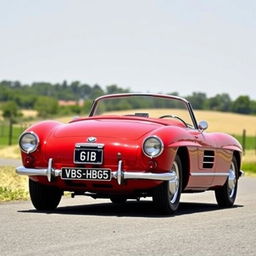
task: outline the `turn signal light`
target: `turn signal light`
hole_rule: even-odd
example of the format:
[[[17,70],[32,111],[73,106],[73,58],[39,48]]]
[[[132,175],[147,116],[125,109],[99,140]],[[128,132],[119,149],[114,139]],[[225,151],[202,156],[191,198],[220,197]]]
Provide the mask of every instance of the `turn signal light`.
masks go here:
[[[157,167],[157,162],[153,160],[149,161],[149,168],[152,169],[156,169]]]
[[[29,155],[30,156],[26,156],[25,158],[25,162],[24,163],[25,167],[33,167],[34,165],[34,161],[35,161],[34,157],[33,157]]]

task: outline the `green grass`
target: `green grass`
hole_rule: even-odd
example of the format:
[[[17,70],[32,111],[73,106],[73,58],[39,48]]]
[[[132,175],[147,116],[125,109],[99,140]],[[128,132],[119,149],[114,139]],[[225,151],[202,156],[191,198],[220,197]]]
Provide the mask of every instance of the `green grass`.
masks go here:
[[[250,150],[255,149],[256,147],[256,137],[254,136],[246,136],[245,143],[245,149]],[[234,136],[241,144],[243,146],[242,142],[243,143],[242,135],[234,135]]]
[[[28,199],[28,193],[25,191],[21,189],[17,189],[13,190],[5,187],[0,187],[0,202],[3,201],[20,200],[24,200]]]
[[[15,173],[15,169],[14,167],[0,166],[1,179],[0,180],[0,203],[1,201],[20,200],[27,200],[29,197],[27,183],[27,177],[23,176],[20,176]]]
[[[5,146],[9,144],[9,129],[8,125],[1,123],[0,124],[0,146]],[[24,130],[25,129],[21,126],[15,126],[14,124],[13,128],[12,145],[14,145],[18,143],[18,140],[20,135]]]
[[[242,170],[247,174],[256,174],[256,162],[244,162],[242,165]]]

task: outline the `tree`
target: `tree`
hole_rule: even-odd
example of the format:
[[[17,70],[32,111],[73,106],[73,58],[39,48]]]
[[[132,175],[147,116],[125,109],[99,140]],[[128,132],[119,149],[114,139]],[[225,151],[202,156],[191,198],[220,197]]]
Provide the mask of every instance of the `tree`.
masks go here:
[[[19,112],[17,104],[13,101],[9,101],[7,102],[2,105],[3,117],[9,119],[13,119],[13,121],[16,117],[21,116],[21,113]]]
[[[52,115],[56,114],[58,110],[58,102],[56,99],[44,96],[40,96],[36,101],[35,106],[35,110],[39,111],[38,112],[38,116],[45,118]]]
[[[98,97],[103,95],[104,93],[104,92],[100,86],[96,84],[96,85],[93,86],[90,97],[92,99],[94,99]]]
[[[204,109],[207,102],[207,97],[205,93],[199,92],[193,92],[192,96],[188,96],[187,99],[189,100],[192,105],[194,109]]]
[[[70,86],[71,88],[72,93],[74,96],[76,101],[78,101],[80,98],[81,97],[80,92],[80,83],[79,81],[75,81],[73,82],[72,82]]]
[[[106,93],[109,94],[123,93],[127,93],[130,92],[129,89],[125,89],[121,88],[116,85],[110,85],[106,87]]]
[[[230,110],[231,106],[230,108],[232,102],[229,95],[225,93],[221,94],[218,94],[215,96],[208,99],[208,108],[211,110],[222,111],[226,112]]]
[[[233,111],[237,113],[244,114],[250,114],[252,112],[251,109],[251,102],[249,96],[240,96],[233,102],[232,109]]]
[[[83,112],[87,114],[90,112],[92,104],[92,100],[88,99],[84,101]]]
[[[256,101],[254,100],[252,100],[251,103],[250,107],[251,105],[251,108],[252,114],[256,114]]]

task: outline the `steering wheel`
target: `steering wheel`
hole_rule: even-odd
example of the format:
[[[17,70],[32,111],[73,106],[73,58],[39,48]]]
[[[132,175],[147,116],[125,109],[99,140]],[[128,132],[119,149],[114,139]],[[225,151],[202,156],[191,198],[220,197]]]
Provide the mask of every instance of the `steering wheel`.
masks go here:
[[[188,127],[187,123],[181,118],[175,115],[164,115],[159,117],[160,119],[165,118],[173,118],[177,119],[183,123],[186,127]]]

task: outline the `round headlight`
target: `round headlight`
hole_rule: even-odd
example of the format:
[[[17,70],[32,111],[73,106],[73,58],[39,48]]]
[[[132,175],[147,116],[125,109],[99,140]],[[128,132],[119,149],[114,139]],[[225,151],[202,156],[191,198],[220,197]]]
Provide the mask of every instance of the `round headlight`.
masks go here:
[[[19,143],[21,150],[26,153],[30,153],[34,152],[37,148],[39,143],[39,139],[37,135],[35,133],[31,132],[26,132],[22,134],[20,138]]]
[[[161,139],[155,136],[151,136],[151,137],[146,138],[143,144],[143,151],[145,155],[151,158],[157,157],[158,156],[162,153],[163,149],[163,143]]]

